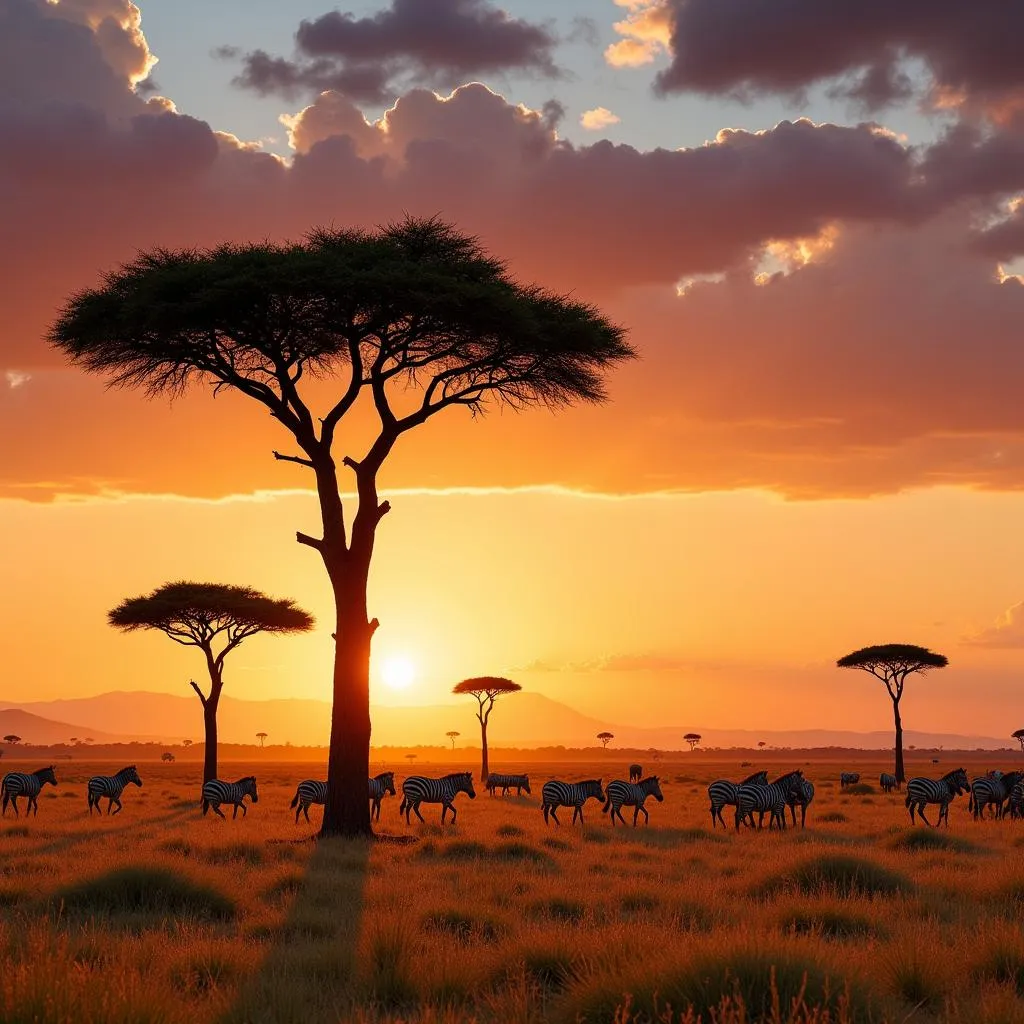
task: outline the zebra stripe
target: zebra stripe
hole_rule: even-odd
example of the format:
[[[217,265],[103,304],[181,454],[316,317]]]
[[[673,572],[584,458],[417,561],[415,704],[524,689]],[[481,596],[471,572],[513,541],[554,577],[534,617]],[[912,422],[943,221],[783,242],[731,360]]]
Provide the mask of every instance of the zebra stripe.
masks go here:
[[[806,779],[801,778],[798,785],[791,790],[787,801],[790,808],[793,826],[796,826],[796,807],[799,803],[801,809],[801,828],[805,827],[807,808],[814,799],[815,789],[813,783]]]
[[[939,780],[921,777],[913,778],[908,781],[905,805],[909,811],[912,824],[915,823],[915,807],[925,824],[931,825],[925,814],[925,805],[930,804],[939,804],[940,808],[937,826],[945,818],[948,828],[948,810],[950,802],[963,791],[971,791],[966,772],[962,767],[948,773]]]
[[[517,788],[517,795],[521,796],[523,789],[529,794],[531,793],[528,774],[514,775],[495,773],[490,773],[487,778],[486,787],[493,797],[498,787],[503,789],[503,796],[507,794],[509,789],[513,787]]]
[[[410,812],[415,812],[421,822],[425,821],[419,809],[421,803],[442,803],[441,823],[444,823],[447,811],[451,811],[453,825],[456,819],[457,813],[454,803],[455,796],[460,792],[466,792],[472,800],[476,795],[470,772],[451,773],[441,778],[414,776],[406,778],[402,784],[403,798],[399,808],[399,813],[405,813],[407,824],[411,823]]]
[[[574,825],[578,817],[583,824],[583,806],[590,797],[604,802],[605,794],[602,788],[601,780],[587,780],[575,783],[569,783],[557,780],[552,780],[545,783],[542,789],[542,811],[547,825],[550,813],[556,824],[560,824],[556,811],[559,806],[570,806],[574,808],[572,822]]]
[[[1015,819],[1024,816],[1024,780],[1017,782],[1012,788],[1008,802],[1011,819]]]
[[[840,776],[840,781],[841,789],[859,782],[860,778],[860,774],[855,772],[842,772]]]
[[[1024,773],[1017,771],[995,777],[991,774],[981,778],[976,778],[971,784],[971,795],[968,808],[973,811],[974,820],[980,820],[987,804],[993,805],[996,819],[1004,815],[1004,806],[1015,785],[1024,777]]]
[[[786,829],[785,808],[791,793],[802,779],[802,772],[798,770],[785,774],[770,784],[741,784],[738,789],[735,817],[735,826],[738,833],[742,821],[756,810],[759,814],[758,829],[763,828],[763,814],[770,811],[769,830],[776,821],[782,830]]]
[[[727,828],[722,812],[722,808],[727,805],[736,806],[738,789],[742,785],[768,784],[767,772],[762,770],[751,775],[738,784],[724,779],[714,781],[708,787],[708,795],[711,803],[710,807],[714,829],[716,820],[723,824],[723,828]]]
[[[27,799],[26,813],[33,812],[38,815],[38,796],[44,784],[58,785],[53,765],[31,773],[13,772],[7,773],[0,784],[0,792],[2,792],[2,814],[6,815],[6,811],[9,801],[13,806],[16,816],[20,816],[17,804],[18,797],[24,795]]]
[[[87,789],[87,797],[90,816],[94,808],[101,813],[99,802],[102,797],[108,798],[107,815],[111,814],[111,808],[115,803],[118,809],[112,812],[118,814],[122,810],[121,795],[125,787],[130,783],[141,788],[142,784],[135,765],[131,765],[122,769],[113,776],[95,776],[89,779]]]
[[[311,805],[325,805],[327,798],[327,782],[307,779],[299,783],[295,795],[290,804],[290,808],[296,808],[295,821],[298,824],[300,812],[304,814],[308,823],[310,820],[308,810]],[[382,799],[385,794],[396,795],[393,772],[389,771],[368,779],[368,798],[374,803],[371,807],[371,819],[379,820]]]
[[[202,809],[204,817],[211,807],[216,815],[226,818],[220,807],[222,803],[233,804],[233,821],[237,816],[237,812],[240,807],[243,812],[243,818],[248,813],[244,801],[245,796],[250,796],[253,803],[259,802],[255,776],[247,776],[232,783],[217,779],[204,782],[202,789]]]
[[[899,789],[901,785],[894,774],[888,773],[881,773],[879,780],[880,787],[884,792],[889,793],[894,789]]]
[[[643,769],[641,764],[631,764],[629,767],[629,782],[640,782],[643,775]]]
[[[611,822],[614,828],[616,815],[625,824],[621,811],[623,805],[634,807],[633,826],[636,827],[639,813],[645,813],[645,824],[649,824],[649,815],[644,805],[647,798],[652,795],[660,803],[664,799],[657,776],[651,776],[638,783],[634,783],[617,780],[611,781],[606,789],[606,801],[602,811],[610,812]]]

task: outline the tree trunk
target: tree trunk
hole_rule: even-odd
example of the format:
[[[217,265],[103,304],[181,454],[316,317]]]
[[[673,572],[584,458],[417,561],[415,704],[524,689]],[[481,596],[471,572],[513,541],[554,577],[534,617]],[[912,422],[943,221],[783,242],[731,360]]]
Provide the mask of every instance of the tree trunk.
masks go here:
[[[895,739],[895,775],[898,783],[903,784],[905,780],[903,748],[903,736],[901,719],[898,701],[894,701]]]
[[[217,725],[217,703],[209,698],[204,705],[205,744],[204,753],[204,766],[203,779],[204,783],[217,778],[218,762],[218,755],[217,746],[218,742]]]
[[[487,723],[485,719],[480,718],[481,729],[482,751],[481,774],[480,778],[481,782],[485,784],[489,774],[488,754],[487,733]]]

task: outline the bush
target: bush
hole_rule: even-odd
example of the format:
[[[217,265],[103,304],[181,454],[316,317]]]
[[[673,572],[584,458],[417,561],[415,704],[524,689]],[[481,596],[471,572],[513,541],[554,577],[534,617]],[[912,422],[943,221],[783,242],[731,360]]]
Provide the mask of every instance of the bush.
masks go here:
[[[926,851],[949,851],[961,853],[982,853],[982,849],[975,844],[963,838],[932,830],[916,829],[908,830],[891,838],[887,845],[892,849],[911,852]]]
[[[845,787],[842,791],[845,795],[858,795],[864,796],[876,794],[876,788],[870,784],[862,782]]]
[[[806,861],[769,879],[756,888],[756,894],[771,895],[781,891],[794,890],[807,894],[834,894],[841,897],[860,896],[887,896],[909,891],[912,887],[910,881],[903,876],[871,861],[834,854],[826,854]]]
[[[1024,996],[1024,950],[1017,944],[1008,943],[1000,945],[992,945],[976,964],[972,973],[977,980],[987,980],[1002,984],[1012,985],[1019,996]]]
[[[585,906],[578,901],[558,897],[538,902],[533,905],[534,915],[542,917],[549,917],[559,921],[570,922],[578,922],[582,920],[586,911]]]

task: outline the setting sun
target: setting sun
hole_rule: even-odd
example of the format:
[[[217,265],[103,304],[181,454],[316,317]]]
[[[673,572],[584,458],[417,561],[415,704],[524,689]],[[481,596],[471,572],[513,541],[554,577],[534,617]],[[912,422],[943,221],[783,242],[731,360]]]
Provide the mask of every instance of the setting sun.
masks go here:
[[[380,671],[381,679],[388,687],[394,690],[406,690],[413,682],[416,675],[415,665],[407,656],[397,655],[385,658]]]

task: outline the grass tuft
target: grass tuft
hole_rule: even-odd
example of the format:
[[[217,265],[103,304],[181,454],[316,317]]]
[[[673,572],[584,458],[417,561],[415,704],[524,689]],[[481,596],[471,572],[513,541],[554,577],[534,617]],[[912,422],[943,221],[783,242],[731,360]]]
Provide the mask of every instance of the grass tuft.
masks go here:
[[[552,919],[564,922],[576,923],[582,920],[586,912],[585,906],[578,901],[560,897],[555,897],[534,903],[532,908],[535,917]]]
[[[894,895],[912,890],[912,883],[900,874],[871,861],[835,854],[826,854],[808,860],[767,880],[754,889],[756,895],[772,895],[784,891],[796,891],[809,895],[834,895],[845,898],[856,896],[874,897]]]
[[[862,782],[848,786],[842,791],[844,795],[866,796],[876,794],[876,788],[870,784]]]
[[[877,929],[870,919],[846,909],[840,903],[816,907],[789,909],[781,916],[780,923],[784,929],[801,935],[805,934],[818,935],[831,940],[855,940],[867,938],[877,934]]]
[[[509,824],[501,824],[496,830],[496,835],[505,838],[513,838],[525,836],[527,831],[517,826]]]
[[[976,844],[961,837],[933,830],[917,829],[909,829],[892,837],[887,844],[891,849],[911,852],[928,851],[949,851],[959,853],[979,853],[984,852]]]
[[[447,934],[467,945],[476,945],[480,943],[494,943],[502,936],[503,928],[492,919],[455,910],[431,912],[422,918],[423,931]]]
[[[850,820],[848,816],[842,812],[836,811],[831,811],[817,816],[816,821],[823,823],[845,823]]]

